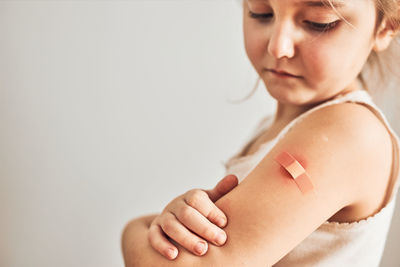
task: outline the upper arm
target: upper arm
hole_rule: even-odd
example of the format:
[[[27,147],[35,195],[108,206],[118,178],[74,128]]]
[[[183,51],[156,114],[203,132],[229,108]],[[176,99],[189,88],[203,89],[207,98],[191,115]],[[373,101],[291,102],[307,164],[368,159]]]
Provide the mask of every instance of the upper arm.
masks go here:
[[[228,238],[224,246],[218,248],[210,243],[208,252],[202,257],[195,256],[179,247],[180,253],[174,262],[164,261],[160,266],[184,266],[190,262],[190,266],[240,266],[263,267],[273,265],[339,210],[358,200],[357,186],[363,182],[362,178],[368,175],[368,169],[359,167],[378,165],[379,152],[377,142],[371,142],[371,136],[376,136],[378,130],[371,118],[371,114],[366,115],[367,109],[358,105],[342,104],[326,107],[310,114],[297,124],[282,138],[237,187],[216,202],[216,205],[228,216],[228,224],[225,228]],[[289,152],[300,162],[307,172],[314,186],[314,191],[303,195],[294,181],[273,158],[283,151]]]

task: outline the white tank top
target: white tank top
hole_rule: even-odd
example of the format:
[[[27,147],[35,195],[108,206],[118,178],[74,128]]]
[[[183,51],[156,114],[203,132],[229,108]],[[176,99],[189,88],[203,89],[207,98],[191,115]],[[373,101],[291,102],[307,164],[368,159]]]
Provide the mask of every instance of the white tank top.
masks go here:
[[[291,128],[295,124],[312,112],[329,105],[346,102],[352,102],[364,104],[379,118],[386,127],[391,136],[393,149],[393,161],[390,182],[384,207],[373,215],[365,219],[353,223],[325,222],[278,262],[273,266],[280,267],[336,267],[340,266],[363,267],[378,267],[382,256],[395,205],[400,179],[398,179],[399,173],[399,138],[389,124],[383,113],[373,101],[369,93],[364,90],[357,90],[344,95],[340,95],[305,112],[290,122],[274,139],[262,144],[254,154],[238,157],[252,140],[269,127],[274,117],[270,115],[264,118],[236,154],[223,163],[226,169],[226,174],[236,174],[240,183],[273,147]]]

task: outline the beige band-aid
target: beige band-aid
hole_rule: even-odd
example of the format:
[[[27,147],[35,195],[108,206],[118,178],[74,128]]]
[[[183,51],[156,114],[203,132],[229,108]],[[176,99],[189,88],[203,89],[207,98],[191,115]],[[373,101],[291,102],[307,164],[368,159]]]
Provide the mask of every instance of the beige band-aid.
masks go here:
[[[276,155],[275,160],[287,170],[291,175],[299,188],[302,192],[302,193],[306,193],[314,188],[312,183],[307,173],[300,163],[290,154],[286,152],[282,152],[277,157]]]

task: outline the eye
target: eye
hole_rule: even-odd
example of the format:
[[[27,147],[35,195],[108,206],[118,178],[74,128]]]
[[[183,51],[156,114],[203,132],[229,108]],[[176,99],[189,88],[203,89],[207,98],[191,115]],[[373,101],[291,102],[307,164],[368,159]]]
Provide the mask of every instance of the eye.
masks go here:
[[[331,30],[336,27],[340,20],[335,21],[330,23],[318,23],[309,21],[305,21],[306,24],[308,24],[309,28],[314,31],[323,32],[325,32]]]
[[[273,14],[271,13],[261,13],[263,14],[254,13],[250,11],[249,12],[249,16],[252,18],[260,20],[267,20],[273,17]]]

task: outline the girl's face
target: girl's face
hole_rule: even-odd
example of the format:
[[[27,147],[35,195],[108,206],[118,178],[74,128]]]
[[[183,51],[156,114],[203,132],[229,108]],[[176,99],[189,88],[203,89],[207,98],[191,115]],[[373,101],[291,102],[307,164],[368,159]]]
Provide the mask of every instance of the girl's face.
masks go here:
[[[244,37],[246,52],[252,64],[264,82],[270,94],[281,103],[300,105],[312,104],[329,98],[339,93],[356,88],[356,80],[374,45],[374,35],[376,16],[374,0],[349,0],[333,1],[337,12],[329,5],[320,0],[243,0],[243,21]],[[284,72],[291,75],[282,75],[277,72]]]

